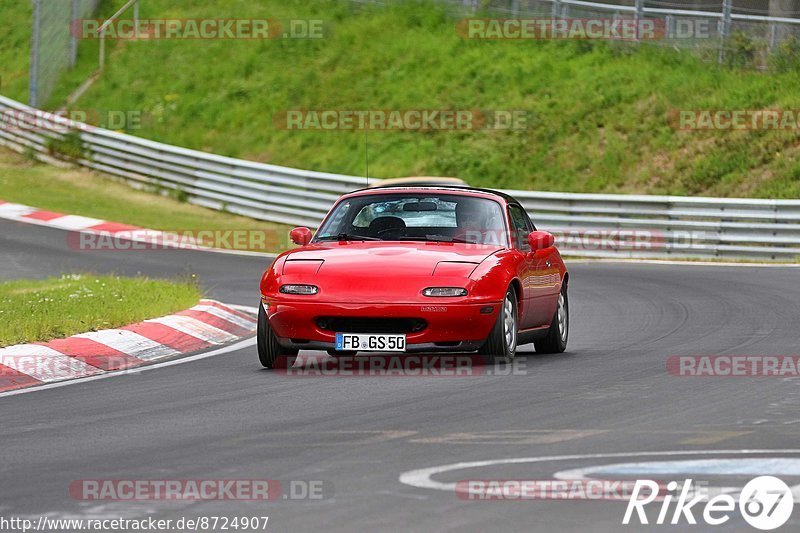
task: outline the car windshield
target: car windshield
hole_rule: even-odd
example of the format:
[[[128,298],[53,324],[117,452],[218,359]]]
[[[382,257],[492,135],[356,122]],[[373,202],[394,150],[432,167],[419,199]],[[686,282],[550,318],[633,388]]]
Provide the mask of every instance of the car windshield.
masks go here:
[[[315,237],[315,241],[344,240],[417,241],[458,242],[507,246],[507,232],[501,204],[491,199],[463,195],[447,194],[399,194],[395,193],[358,196],[341,201],[332,212]]]

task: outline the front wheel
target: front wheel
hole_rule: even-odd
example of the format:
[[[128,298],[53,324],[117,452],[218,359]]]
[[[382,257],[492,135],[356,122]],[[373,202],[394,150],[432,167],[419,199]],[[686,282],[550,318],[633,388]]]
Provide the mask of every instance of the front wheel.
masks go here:
[[[293,363],[288,359],[296,357],[299,350],[293,349],[285,348],[278,343],[277,338],[269,324],[263,305],[259,305],[259,310],[257,328],[257,348],[260,363],[266,368],[275,368],[276,366],[289,367]]]
[[[566,349],[569,332],[569,303],[566,283],[564,284],[560,293],[556,310],[547,335],[543,340],[534,342],[536,353],[562,353]]]
[[[518,335],[518,308],[516,295],[513,288],[508,288],[505,298],[496,322],[484,345],[480,348],[479,353],[485,356],[487,363],[492,364],[498,362],[510,362],[514,357],[516,352]]]

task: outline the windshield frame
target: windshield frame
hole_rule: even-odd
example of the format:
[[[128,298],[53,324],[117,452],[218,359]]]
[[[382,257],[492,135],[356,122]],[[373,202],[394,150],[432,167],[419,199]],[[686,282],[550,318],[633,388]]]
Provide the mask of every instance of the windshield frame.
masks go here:
[[[445,190],[441,191],[429,190],[424,191],[414,190],[404,191],[400,190],[386,191],[376,189],[367,194],[357,194],[343,196],[336,202],[319,226],[312,239],[310,244],[316,244],[336,242],[332,235],[319,238],[332,222],[334,215],[342,203],[359,199],[380,198],[391,196],[405,196],[422,199],[427,197],[463,199],[468,198],[493,202],[499,207],[503,224],[502,235],[502,242],[498,244],[486,244],[464,243],[476,246],[493,246],[511,249],[510,233],[507,206],[504,200],[486,195],[465,194],[460,191],[453,191]],[[400,240],[389,240],[353,239],[358,242],[393,243],[409,243],[418,242],[446,244],[461,244],[461,241],[424,239],[416,239],[409,238]]]

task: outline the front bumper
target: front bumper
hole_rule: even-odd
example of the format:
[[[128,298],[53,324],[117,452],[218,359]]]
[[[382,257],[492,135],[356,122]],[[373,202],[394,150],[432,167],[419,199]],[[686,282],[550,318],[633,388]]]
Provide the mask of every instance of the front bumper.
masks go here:
[[[417,318],[425,321],[428,325],[421,331],[406,333],[408,352],[438,351],[468,351],[477,349],[488,337],[499,313],[501,302],[468,302],[452,303],[434,300],[429,304],[385,304],[367,303],[352,304],[297,301],[297,299],[269,298],[263,303],[270,325],[281,344],[287,347],[302,349],[334,349],[336,332],[345,333],[349,331],[334,331],[322,329],[316,321],[322,317],[395,318]],[[491,312],[486,311],[491,306]]]

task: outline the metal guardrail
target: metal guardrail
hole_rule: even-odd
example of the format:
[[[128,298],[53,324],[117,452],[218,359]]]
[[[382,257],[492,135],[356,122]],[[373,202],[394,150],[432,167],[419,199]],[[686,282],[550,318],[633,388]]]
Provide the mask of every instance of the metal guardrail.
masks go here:
[[[78,164],[122,179],[137,187],[180,192],[190,203],[273,222],[316,227],[340,194],[366,186],[366,178],[295,169],[241,160],[173,146],[86,125],[35,109],[0,95],[0,144],[47,161],[59,156],[59,143],[79,142],[83,148],[71,159]],[[741,258],[763,260],[796,260],[800,255],[800,200],[729,199],[662,196],[560,193],[507,190],[528,209],[538,227],[557,233],[561,250],[568,255],[610,257]]]

